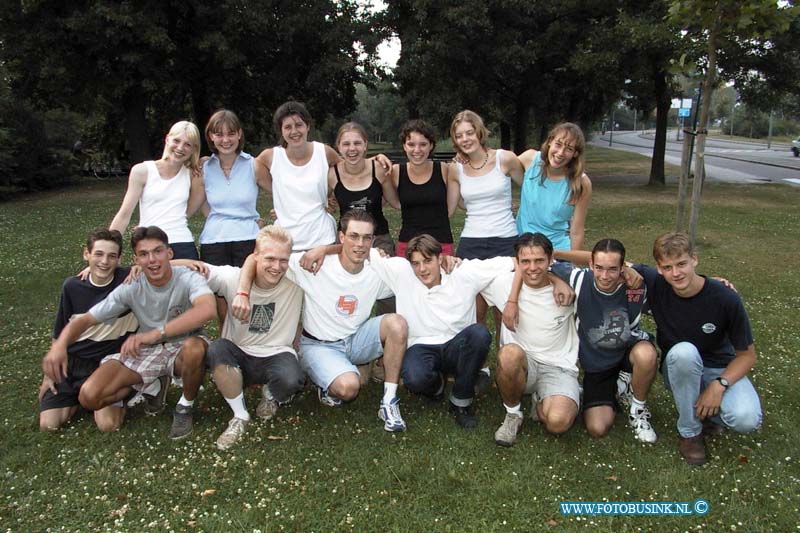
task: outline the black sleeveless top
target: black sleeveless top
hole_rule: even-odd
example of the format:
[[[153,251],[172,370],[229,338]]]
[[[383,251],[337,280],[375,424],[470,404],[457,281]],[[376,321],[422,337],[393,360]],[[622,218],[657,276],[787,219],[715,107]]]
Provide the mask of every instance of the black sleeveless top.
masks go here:
[[[442,243],[452,244],[453,240],[448,216],[447,199],[447,189],[442,177],[441,162],[434,161],[432,175],[426,183],[419,185],[412,182],[409,177],[406,164],[400,164],[399,171],[398,194],[401,205],[402,226],[399,235],[399,241],[406,242],[418,235],[428,233]]]
[[[368,188],[363,190],[353,191],[347,189],[341,181],[337,164],[333,167],[337,178],[337,182],[333,192],[340,209],[340,217],[353,209],[366,210],[371,214],[375,221],[376,225],[374,235],[384,235],[389,233],[389,229],[388,222],[382,211],[382,187],[375,174],[375,162],[372,160],[372,180]]]

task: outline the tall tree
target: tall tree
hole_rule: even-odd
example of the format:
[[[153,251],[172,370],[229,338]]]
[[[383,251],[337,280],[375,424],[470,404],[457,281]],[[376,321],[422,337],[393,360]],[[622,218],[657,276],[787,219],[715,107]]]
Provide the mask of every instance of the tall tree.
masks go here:
[[[500,143],[521,152],[527,145],[529,131],[535,126],[540,140],[549,125],[559,120],[567,119],[588,124],[599,117],[611,102],[617,99],[624,79],[620,74],[619,55],[613,52],[613,40],[608,38],[608,30],[617,14],[615,2],[565,0],[557,3],[533,0],[389,0],[387,4],[403,47],[396,76],[412,114],[421,113],[444,129],[455,112],[464,107],[471,108],[501,125],[501,133],[510,132],[512,139],[502,138]]]
[[[110,144],[122,137],[132,160],[150,159],[171,121],[192,117],[202,127],[209,114],[222,105],[234,109],[244,118],[249,138],[264,142],[271,137],[271,110],[290,97],[306,101],[315,115],[324,116],[330,111],[343,113],[355,107],[355,82],[363,77],[354,43],[361,40],[374,48],[370,19],[354,0],[226,0],[187,2],[172,0],[77,0],[66,2],[58,0],[14,1],[0,25],[0,34],[6,44],[1,59],[7,62],[14,92],[42,108],[64,107],[99,117],[104,126],[101,141]]]
[[[791,4],[780,5],[771,0],[674,0],[670,10],[670,16],[677,23],[681,25],[689,38],[704,44],[705,51],[704,64],[705,76],[703,84],[703,93],[710,96],[719,82],[717,60],[720,50],[726,42],[736,41],[742,43],[748,43],[752,47],[768,41],[787,30],[797,15],[797,9]],[[710,103],[710,98],[704,98],[700,107],[697,137],[695,176],[693,186],[690,217],[688,231],[693,243],[695,239],[700,210],[700,202],[705,175],[704,159]]]

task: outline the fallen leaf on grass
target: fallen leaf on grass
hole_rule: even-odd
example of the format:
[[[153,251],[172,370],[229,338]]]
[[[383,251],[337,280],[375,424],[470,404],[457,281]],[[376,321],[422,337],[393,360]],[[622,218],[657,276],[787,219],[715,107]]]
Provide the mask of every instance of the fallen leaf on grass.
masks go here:
[[[216,489],[205,489],[201,494],[202,497],[211,496],[217,493]]]
[[[548,520],[547,523],[550,526],[556,526],[558,523],[552,518]]]
[[[271,435],[266,436],[267,440],[277,441],[284,440],[284,437]]]
[[[750,461],[749,460],[748,456],[741,454],[738,459],[739,463],[742,464],[746,464]]]
[[[609,476],[603,479],[606,479],[604,480],[617,481],[618,479],[619,478],[615,475],[611,475],[613,476]]]

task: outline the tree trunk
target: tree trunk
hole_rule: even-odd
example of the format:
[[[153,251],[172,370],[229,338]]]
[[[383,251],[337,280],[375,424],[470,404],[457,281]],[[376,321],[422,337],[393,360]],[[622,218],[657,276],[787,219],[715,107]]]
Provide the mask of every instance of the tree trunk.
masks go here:
[[[694,245],[696,238],[696,234],[700,211],[700,204],[705,175],[704,157],[711,98],[707,97],[701,101],[697,138],[695,175],[692,194],[691,208],[689,226],[689,234],[690,242]],[[715,7],[715,19],[714,24],[710,31],[707,46],[707,53],[708,57],[706,74],[703,84],[703,93],[710,96],[716,84],[717,41],[722,21],[722,4],[718,2]]]
[[[690,172],[691,160],[691,144],[694,133],[687,133],[684,130],[684,140],[682,148],[681,169],[678,184],[678,196],[676,218],[676,231],[686,231],[685,223],[686,205],[688,189],[688,180]]]
[[[191,92],[191,98],[193,107],[195,123],[200,131],[201,139],[201,155],[211,155],[204,135],[205,127],[211,115],[212,107],[211,103],[209,102],[206,88],[200,83],[192,87]]]
[[[665,186],[665,181],[664,164],[667,130],[668,114],[671,103],[669,88],[667,81],[667,73],[658,68],[654,74],[656,98],[656,122],[654,143],[651,162],[651,167],[648,185]]]
[[[510,150],[512,142],[511,141],[511,128],[508,122],[504,120],[500,120],[500,136],[501,148],[505,150]]]
[[[131,85],[125,93],[123,100],[123,106],[125,110],[125,132],[131,163],[135,163],[146,160],[152,159],[155,155],[151,153],[151,148],[149,144],[149,135],[146,114],[146,99],[140,85]]]
[[[526,147],[527,136],[529,124],[529,106],[523,102],[518,102],[515,111],[515,115],[513,118],[513,148],[516,153],[522,153]]]

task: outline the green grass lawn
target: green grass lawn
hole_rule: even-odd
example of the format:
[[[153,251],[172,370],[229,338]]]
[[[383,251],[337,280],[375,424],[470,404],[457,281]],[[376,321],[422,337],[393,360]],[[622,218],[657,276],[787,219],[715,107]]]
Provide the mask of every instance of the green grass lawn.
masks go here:
[[[701,248],[700,272],[730,277],[744,298],[753,325],[759,361],[751,376],[764,404],[764,428],[751,435],[726,434],[709,441],[709,464],[690,468],[678,457],[674,406],[659,377],[649,400],[659,441],[651,446],[637,443],[621,415],[608,438],[593,441],[579,423],[564,436],[552,437],[527,419],[517,445],[510,449],[495,446],[492,434],[505,416],[496,389],[476,402],[481,425],[472,433],[459,430],[443,408],[400,391],[408,432],[397,435],[385,433],[376,413],[382,387],[372,383],[355,402],[342,409],[321,408],[311,388],[269,423],[255,421],[243,443],[227,453],[217,451],[213,443],[231,416],[225,403],[210,382],[199,397],[194,436],[177,444],[167,439],[171,415],[148,418],[134,411],[118,434],[100,434],[85,414],[57,434],[40,434],[36,420],[40,362],[47,349],[61,281],[81,269],[81,245],[89,229],[109,222],[123,196],[124,181],[107,181],[17,199],[0,205],[0,369],[0,529],[11,531],[255,531],[387,530],[484,531],[595,528],[607,531],[656,530],[795,531],[800,513],[798,428],[800,424],[797,312],[800,307],[798,189],[776,185],[739,186],[711,183],[706,186],[698,236]],[[597,179],[587,222],[587,243],[609,235],[624,240],[631,259],[649,261],[654,236],[673,228],[675,188],[656,189]],[[705,516],[629,517],[562,516],[559,501],[690,501],[706,499],[711,507]],[[592,150],[587,168],[591,176],[613,175],[614,156]],[[646,174],[650,160],[616,152],[621,174]],[[258,399],[250,390],[247,401],[252,411]],[[172,406],[180,394],[173,387],[168,398]],[[197,235],[202,222],[196,218],[191,225]],[[462,214],[453,229],[460,232]]]

